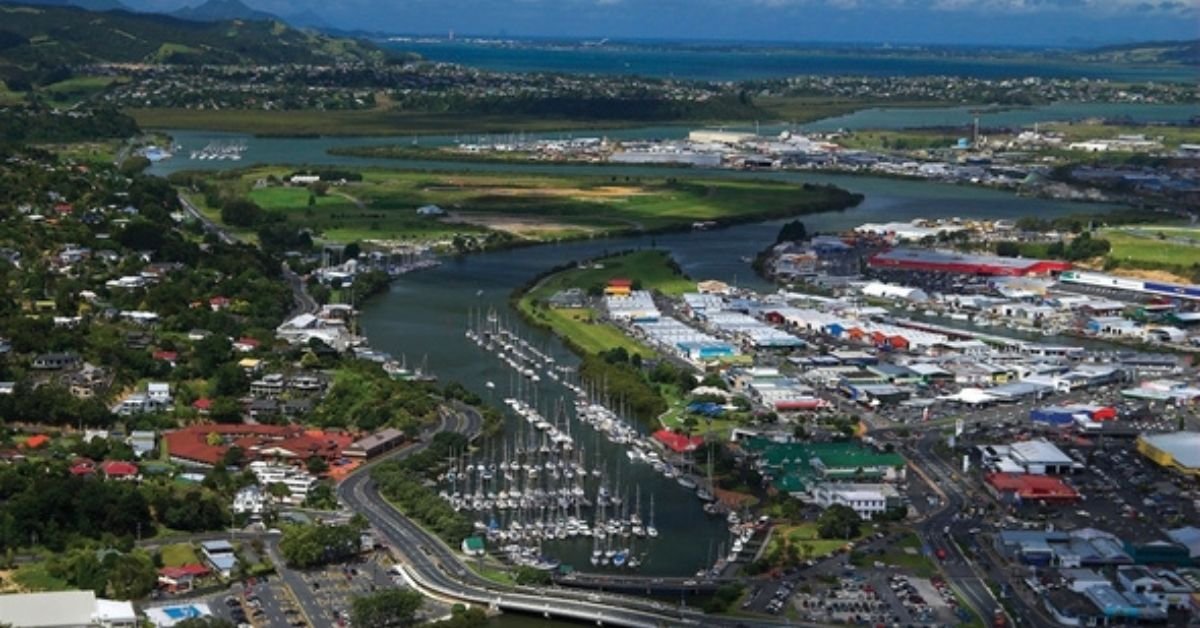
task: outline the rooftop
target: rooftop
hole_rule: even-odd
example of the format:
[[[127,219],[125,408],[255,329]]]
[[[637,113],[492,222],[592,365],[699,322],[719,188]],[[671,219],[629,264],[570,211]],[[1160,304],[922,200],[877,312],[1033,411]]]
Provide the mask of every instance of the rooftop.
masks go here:
[[[1183,467],[1195,469],[1200,469],[1200,432],[1181,431],[1170,433],[1144,435],[1140,438],[1151,446],[1172,456],[1177,464]]]

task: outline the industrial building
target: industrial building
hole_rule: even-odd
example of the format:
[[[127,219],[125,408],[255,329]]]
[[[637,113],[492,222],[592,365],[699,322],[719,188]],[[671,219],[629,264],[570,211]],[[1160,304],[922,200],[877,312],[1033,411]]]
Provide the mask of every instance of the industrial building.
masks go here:
[[[1072,473],[1077,467],[1078,463],[1052,443],[1043,439],[1015,442],[1009,445],[983,445],[978,447],[983,465],[1002,473],[1042,475]]]
[[[906,248],[897,248],[871,256],[868,260],[868,265],[873,268],[882,269],[992,276],[1042,276],[1055,274],[1070,270],[1070,262],[968,254],[952,251]]]
[[[1139,437],[1136,444],[1138,452],[1157,464],[1166,468],[1191,476],[1200,477],[1200,432],[1181,431],[1172,433],[1156,434],[1145,434]]]
[[[1088,287],[1109,289],[1145,295],[1153,295],[1192,300],[1200,300],[1200,286],[1135,279],[1091,272],[1077,271],[1068,271],[1058,275],[1058,283],[1069,286],[1074,285]]]

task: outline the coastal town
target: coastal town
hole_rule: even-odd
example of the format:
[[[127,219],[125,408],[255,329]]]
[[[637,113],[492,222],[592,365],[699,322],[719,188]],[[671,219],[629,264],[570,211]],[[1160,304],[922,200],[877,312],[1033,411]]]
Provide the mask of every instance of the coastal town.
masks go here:
[[[625,40],[507,36],[399,34],[395,6],[353,7],[376,21],[303,26],[237,2],[211,2],[166,13],[137,0],[136,6],[44,3],[6,7],[0,62],[0,626],[19,628],[317,628],[626,626],[631,628],[821,626],[923,627],[1192,626],[1200,622],[1200,160],[1194,42],[1175,42],[1140,21],[1173,7],[1111,8],[1145,44],[1078,45],[1109,36],[1063,21],[1075,5],[1004,12],[992,6],[872,7],[951,22],[965,15],[1038,27],[1061,20],[1054,37],[977,45],[675,41],[673,31]],[[804,16],[845,40],[846,3],[803,3]],[[640,0],[572,8],[597,25],[614,10],[645,16]],[[755,2],[741,9],[795,21],[798,8]],[[443,10],[463,21],[493,9],[447,0]]]

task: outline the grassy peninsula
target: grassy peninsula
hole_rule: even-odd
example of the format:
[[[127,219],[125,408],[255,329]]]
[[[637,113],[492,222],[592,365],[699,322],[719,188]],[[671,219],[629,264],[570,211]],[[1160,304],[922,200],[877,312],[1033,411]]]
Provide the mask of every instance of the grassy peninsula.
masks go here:
[[[439,173],[376,169],[292,169],[280,167],[258,167],[226,173],[180,173],[172,177],[176,184],[196,190],[195,199],[210,216],[230,226],[252,233],[270,225],[286,224],[307,230],[313,237],[329,241],[384,240],[435,245],[463,251],[507,245],[691,228],[697,221],[728,224],[842,209],[855,205],[862,197],[834,187],[760,180],[709,178],[538,175],[498,173]],[[292,177],[300,172],[318,174],[322,181],[305,185],[291,183]],[[431,206],[439,208],[421,215],[416,209]]]

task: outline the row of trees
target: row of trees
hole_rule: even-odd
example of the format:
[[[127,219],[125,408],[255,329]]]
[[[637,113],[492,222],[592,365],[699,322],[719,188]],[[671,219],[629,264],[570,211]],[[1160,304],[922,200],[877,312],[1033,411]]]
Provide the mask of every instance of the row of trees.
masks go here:
[[[421,383],[402,381],[391,378],[376,365],[355,363],[347,365],[337,374],[329,391],[314,413],[314,422],[324,427],[353,427],[369,432],[389,425],[414,435],[423,426],[437,419],[438,402],[430,386]]]
[[[403,512],[450,544],[456,544],[471,534],[473,527],[471,521],[463,514],[455,511],[449,504],[426,486],[423,477],[415,471],[405,468],[398,463],[385,463],[376,467],[372,472],[372,476],[378,484],[383,495],[392,502]]]

